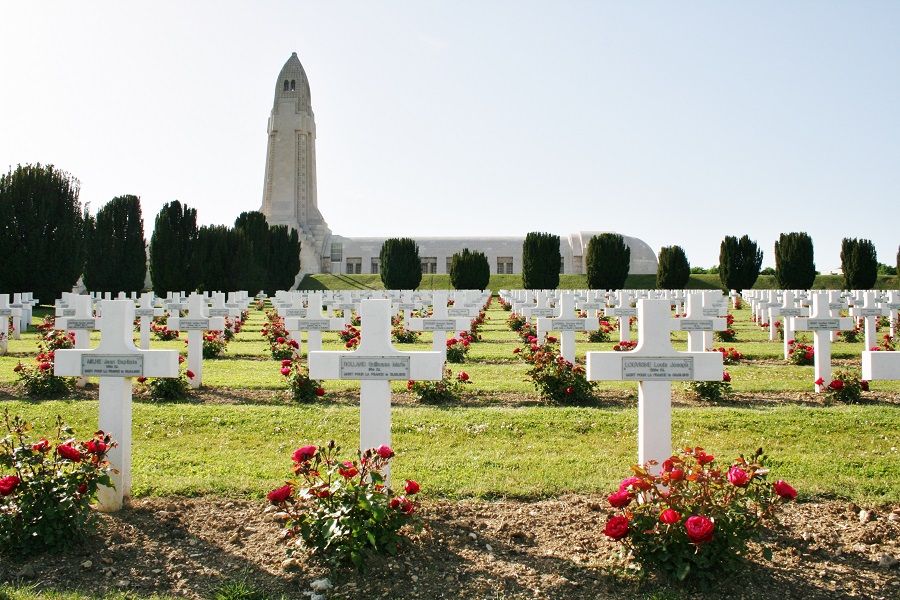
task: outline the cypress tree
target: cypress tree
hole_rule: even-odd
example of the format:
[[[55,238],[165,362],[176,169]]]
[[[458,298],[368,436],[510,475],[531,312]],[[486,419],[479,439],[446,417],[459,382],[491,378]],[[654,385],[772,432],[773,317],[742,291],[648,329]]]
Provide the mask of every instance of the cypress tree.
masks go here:
[[[681,246],[675,246],[665,247],[661,248],[658,257],[657,282],[657,288],[662,289],[683,289],[687,284],[690,277],[690,265],[685,253]]]
[[[94,291],[125,292],[140,291],[144,289],[147,267],[147,257],[140,200],[137,196],[127,195],[114,198],[98,211],[95,218],[89,220],[87,239],[87,249],[84,272],[84,283],[87,288]]]
[[[177,199],[164,205],[156,216],[154,229],[150,244],[150,271],[153,288],[157,295],[163,295],[170,291],[191,291],[196,289],[196,276],[193,270],[195,266],[194,255],[198,239],[197,211],[181,204]]]
[[[483,290],[487,288],[490,277],[490,268],[488,260],[485,254],[479,251],[471,251],[465,247],[462,252],[454,254],[451,261],[450,276],[451,285],[457,290],[466,289],[473,289]]]
[[[757,243],[745,235],[739,239],[733,236],[726,236],[720,246],[719,269],[720,280],[726,289],[739,291],[752,288],[758,278],[763,258],[763,253],[758,247]]]
[[[409,238],[388,238],[384,243],[380,251],[380,276],[385,288],[391,290],[412,290],[417,288],[421,282],[422,276],[422,271],[417,242]]]
[[[560,247],[560,237],[554,234],[538,232],[531,232],[526,235],[523,245],[522,264],[522,284],[524,289],[556,289],[559,285],[559,278],[561,258]]]
[[[51,165],[43,166],[39,164],[19,166],[0,177],[0,254],[3,258],[3,265],[0,269],[0,290],[30,292],[45,304],[51,304],[65,291],[71,291],[83,270],[84,263],[86,215],[79,200],[80,185],[77,179]]]
[[[844,280],[844,288],[850,290],[856,289],[861,290],[872,289],[877,279],[878,269],[877,253],[871,240],[851,238],[843,238],[840,255]]]
[[[612,233],[603,233],[590,239],[585,254],[587,279],[588,287],[592,289],[622,289],[628,276],[630,268],[630,249],[625,242],[623,235]]]
[[[804,232],[781,233],[779,239],[775,244],[775,276],[777,284],[781,289],[810,289],[815,281],[816,274],[814,260],[813,243],[809,235]]]
[[[276,225],[270,227],[268,257],[268,272],[266,292],[271,295],[278,290],[287,290],[293,288],[296,277],[300,270],[300,259],[301,243],[296,230],[290,228],[286,225]]]

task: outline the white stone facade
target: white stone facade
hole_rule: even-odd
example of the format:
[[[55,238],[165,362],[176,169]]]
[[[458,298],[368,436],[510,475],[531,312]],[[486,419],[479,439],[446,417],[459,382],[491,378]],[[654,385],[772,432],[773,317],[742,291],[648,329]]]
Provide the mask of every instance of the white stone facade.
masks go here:
[[[275,100],[268,124],[268,145],[263,200],[261,210],[270,224],[286,224],[299,232],[301,240],[301,275],[318,273],[367,274],[379,272],[378,257],[385,237],[348,238],[332,234],[318,208],[316,186],[315,124],[308,79],[295,52],[284,65],[276,82]],[[521,274],[524,237],[481,237],[461,238],[412,236],[417,242],[424,273],[448,273],[451,257],[465,248],[484,253],[488,259],[492,274]],[[561,273],[585,273],[584,253],[590,238],[601,232],[580,232],[561,236]],[[630,274],[656,274],[658,258],[649,245],[637,238],[623,236],[631,251]]]

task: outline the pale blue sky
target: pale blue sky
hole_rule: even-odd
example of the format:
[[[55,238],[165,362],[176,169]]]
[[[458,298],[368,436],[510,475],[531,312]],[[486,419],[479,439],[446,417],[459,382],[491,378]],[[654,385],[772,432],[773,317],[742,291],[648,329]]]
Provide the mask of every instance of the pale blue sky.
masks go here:
[[[749,234],[765,251],[765,266],[774,266],[773,244],[780,232],[807,231],[815,241],[817,269],[837,268],[841,237],[872,238],[882,263],[895,264],[900,181],[900,3],[883,1],[729,2],[474,2],[333,2],[35,2],[4,3],[0,31],[0,170],[24,162],[52,163],[81,179],[83,200],[95,210],[117,194],[140,195],[148,232],[161,205],[176,198],[198,210],[201,223],[232,223],[238,213],[261,206],[267,122],[281,65],[296,51],[309,77],[316,120],[319,207],[334,233],[347,236],[523,235],[530,231],[610,230],[642,238],[655,249],[679,243],[695,266],[715,265],[723,236]]]

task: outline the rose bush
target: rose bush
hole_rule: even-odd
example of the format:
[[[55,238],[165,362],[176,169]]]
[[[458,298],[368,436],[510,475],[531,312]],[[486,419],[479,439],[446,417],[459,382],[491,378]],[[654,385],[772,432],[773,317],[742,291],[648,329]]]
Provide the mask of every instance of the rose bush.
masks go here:
[[[715,457],[698,447],[686,449],[664,461],[657,475],[650,472],[658,464],[653,461],[642,466],[632,466],[634,475],[622,481],[618,491],[607,497],[616,514],[607,520],[604,530],[605,535],[622,543],[633,558],[645,569],[659,569],[664,575],[680,580],[689,578],[705,586],[724,570],[738,570],[749,551],[748,541],[759,540],[765,527],[774,522],[778,506],[797,497],[796,490],[781,480],[772,485],[767,482],[769,470],[763,467],[765,457],[761,448],[748,458],[741,455],[723,469],[717,468]],[[770,559],[771,551],[764,546],[763,555]]]
[[[100,485],[112,486],[109,477],[111,468],[106,458],[108,451],[116,446],[108,434],[98,430],[91,439],[77,442],[73,431],[57,417],[55,439],[29,439],[33,426],[18,416],[10,416],[8,410],[4,410],[3,419],[7,435],[0,442],[0,552],[15,556],[25,556],[46,551],[58,552],[82,540],[95,524],[95,516],[88,505]]]
[[[457,401],[465,386],[472,383],[468,374],[462,370],[455,378],[450,368],[445,368],[442,379],[437,381],[418,381],[408,380],[406,389],[411,392],[419,402],[427,404],[442,404]]]
[[[836,401],[850,404],[859,402],[861,399],[861,392],[869,390],[868,382],[864,380],[860,380],[857,374],[848,371],[838,370],[833,374],[831,382],[825,382],[821,377],[814,382],[818,385],[825,386],[823,390],[826,395],[826,404]]]
[[[293,399],[300,402],[313,402],[325,395],[325,391],[321,384],[318,380],[312,380],[309,376],[309,371],[307,366],[306,367],[299,357],[292,359],[283,359],[281,362],[280,372],[284,377]]]
[[[721,381],[691,381],[685,382],[684,389],[686,396],[700,401],[713,402],[719,402],[725,400],[734,393],[731,384],[731,376],[726,370]]]
[[[362,570],[369,553],[396,554],[404,541],[406,531],[420,528],[420,522],[415,514],[417,503],[411,498],[421,490],[418,482],[407,480],[402,492],[396,492],[386,485],[384,471],[395,454],[388,446],[368,449],[364,452],[357,452],[357,460],[347,461],[338,459],[339,449],[332,440],[325,446],[305,446],[297,449],[292,456],[294,478],[268,494],[268,499],[288,516],[284,529],[286,539],[298,539],[306,549],[335,566],[351,564]],[[290,544],[288,555],[296,553],[297,545]]]

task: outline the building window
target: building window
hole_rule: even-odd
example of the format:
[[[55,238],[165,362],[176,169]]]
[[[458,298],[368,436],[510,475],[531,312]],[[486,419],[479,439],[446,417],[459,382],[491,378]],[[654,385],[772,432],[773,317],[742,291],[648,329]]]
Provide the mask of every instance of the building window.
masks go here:
[[[293,92],[295,91],[295,80],[291,80],[290,83],[290,91]]]
[[[287,92],[289,89],[289,84],[288,80],[285,80],[284,83],[283,87],[283,91]]]
[[[362,259],[357,257],[358,258],[347,258],[346,262],[345,273],[348,274],[361,274]]]
[[[342,253],[342,244],[338,242],[331,244],[331,262],[342,262],[343,258]]]
[[[437,264],[437,257],[426,257],[421,259],[421,266],[423,274],[436,274]]]
[[[513,274],[513,261],[512,257],[498,257],[497,262],[497,274]]]
[[[564,274],[565,273],[564,268],[564,260],[561,256],[560,260],[560,264],[559,271],[560,274]]]
[[[447,257],[446,262],[446,272],[448,275],[451,271],[452,263],[452,257]]]
[[[380,272],[380,258],[372,258],[371,261],[371,274],[379,274]]]

